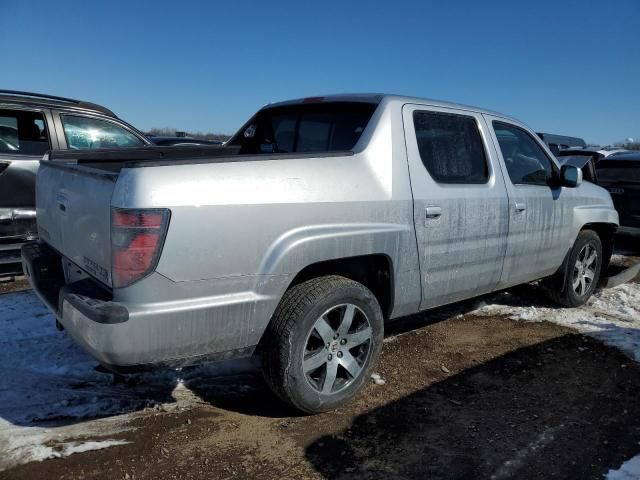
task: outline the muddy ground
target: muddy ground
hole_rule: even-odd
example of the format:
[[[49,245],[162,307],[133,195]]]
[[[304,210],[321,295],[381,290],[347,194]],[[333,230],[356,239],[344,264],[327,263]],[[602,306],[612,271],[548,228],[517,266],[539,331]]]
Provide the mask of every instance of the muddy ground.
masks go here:
[[[619,352],[554,324],[515,322],[500,318],[455,317],[414,328],[427,320],[423,315],[394,326],[396,336],[386,341],[379,372],[386,382],[382,387],[371,383],[354,403],[343,410],[309,417],[295,415],[272,396],[258,375],[250,374],[235,380],[243,387],[218,394],[216,389],[193,390],[202,400],[199,406],[186,411],[152,413],[135,421],[137,430],[117,436],[133,443],[58,459],[34,462],[0,473],[0,477],[15,479],[108,479],[133,478],[139,479],[338,478],[596,478],[640,452],[640,367]]]
[[[503,317],[479,317],[469,313],[473,304],[463,302],[453,310],[439,310],[406,318],[389,326],[378,371],[387,384],[370,384],[348,408],[316,416],[300,416],[275,399],[257,373],[237,375],[224,380],[224,390],[204,379],[202,385],[190,385],[192,394],[199,398],[196,406],[183,410],[151,411],[131,421],[137,429],[113,436],[130,444],[22,465],[0,473],[2,479],[213,479],[428,478],[432,479],[467,478],[598,478],[640,452],[640,366],[615,349],[552,323],[516,322]]]

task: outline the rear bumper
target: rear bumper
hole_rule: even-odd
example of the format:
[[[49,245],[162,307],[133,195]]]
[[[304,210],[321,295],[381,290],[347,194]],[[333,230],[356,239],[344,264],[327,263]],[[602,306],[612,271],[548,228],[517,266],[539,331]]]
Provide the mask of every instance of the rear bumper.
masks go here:
[[[257,296],[251,292],[173,300],[165,300],[152,303],[132,304],[114,301],[112,294],[90,279],[65,285],[61,256],[44,243],[29,243],[22,248],[23,265],[26,276],[36,294],[55,314],[58,320],[75,341],[100,363],[113,370],[126,372],[161,366],[182,366],[210,360],[218,360],[251,355],[267,324],[276,297]],[[159,275],[144,280],[152,283],[144,288],[167,291],[167,279]],[[174,296],[195,290],[198,286],[171,283],[170,290]]]
[[[33,242],[22,246],[22,254],[23,270],[33,289],[41,299],[59,318],[63,316],[64,305],[69,305],[73,310],[79,312],[90,321],[103,324],[113,324],[126,322],[128,318],[128,311],[125,306],[111,301],[111,295],[91,280],[83,280],[66,285],[60,255],[44,244]]]

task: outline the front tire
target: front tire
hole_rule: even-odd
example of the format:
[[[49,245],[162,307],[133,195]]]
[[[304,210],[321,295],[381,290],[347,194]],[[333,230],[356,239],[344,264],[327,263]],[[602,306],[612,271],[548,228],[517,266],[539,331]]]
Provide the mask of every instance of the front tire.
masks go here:
[[[263,340],[263,372],[266,382],[278,396],[301,411],[308,413],[317,413],[334,409],[347,403],[359,392],[375,365],[381,351],[383,336],[383,315],[378,302],[373,293],[362,284],[340,276],[325,276],[306,281],[293,287],[286,292],[275,312]]]
[[[594,291],[599,280],[603,261],[603,250],[600,238],[594,230],[581,230],[571,250],[568,255],[566,268],[560,282],[549,282],[548,287],[552,299],[564,307],[577,307],[585,304]]]

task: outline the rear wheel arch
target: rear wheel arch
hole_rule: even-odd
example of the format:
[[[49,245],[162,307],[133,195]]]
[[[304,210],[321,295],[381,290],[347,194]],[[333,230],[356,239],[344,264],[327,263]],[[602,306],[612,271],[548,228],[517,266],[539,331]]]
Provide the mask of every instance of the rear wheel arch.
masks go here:
[[[300,270],[288,286],[287,291],[298,284],[317,277],[333,275],[341,276],[360,283],[369,289],[377,299],[385,319],[390,317],[394,304],[394,270],[392,258],[385,254],[369,254],[365,255],[334,259],[313,263]]]

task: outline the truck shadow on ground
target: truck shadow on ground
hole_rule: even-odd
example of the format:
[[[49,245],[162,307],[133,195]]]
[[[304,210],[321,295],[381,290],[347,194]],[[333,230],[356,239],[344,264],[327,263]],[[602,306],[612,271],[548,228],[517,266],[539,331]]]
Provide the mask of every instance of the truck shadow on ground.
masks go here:
[[[306,458],[325,478],[493,478],[598,478],[640,452],[640,367],[616,350],[579,335],[568,334],[530,347],[522,348],[468,369],[420,389],[398,400],[373,409],[356,417],[349,428],[317,438],[306,447]]]

